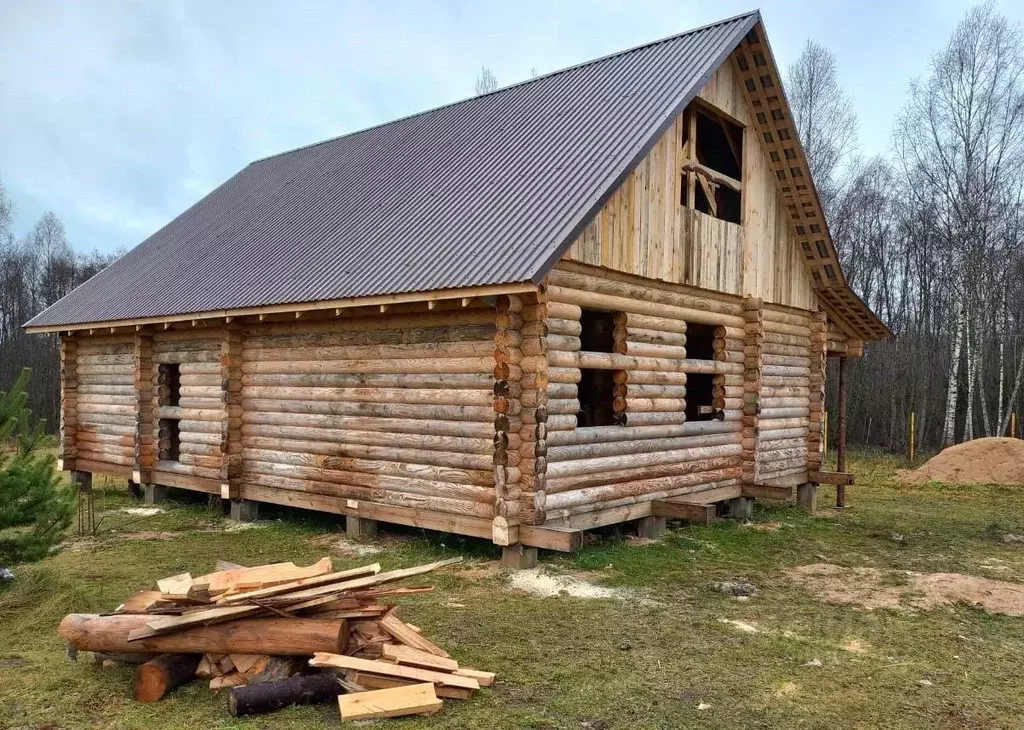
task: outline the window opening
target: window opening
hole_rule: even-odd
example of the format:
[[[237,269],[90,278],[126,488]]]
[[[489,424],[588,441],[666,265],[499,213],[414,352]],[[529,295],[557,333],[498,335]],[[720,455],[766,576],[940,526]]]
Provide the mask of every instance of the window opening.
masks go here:
[[[176,407],[180,406],[181,386],[180,365],[176,363],[161,363],[158,367],[158,395],[160,407]],[[180,461],[180,422],[178,418],[160,417],[159,422],[159,459],[165,461]]]
[[[615,425],[614,398],[614,370],[591,368],[581,368],[581,378],[578,388],[578,397],[580,405],[577,421],[579,427],[586,427]],[[614,313],[592,310],[583,310],[581,314],[581,351],[609,353],[614,352]]]
[[[686,385],[686,421],[723,420],[724,412],[714,407],[714,375],[707,373],[688,373]],[[688,359],[707,360],[714,360],[714,327],[706,324],[687,323],[687,355]]]
[[[742,214],[742,154],[743,128],[702,105],[693,103],[684,113],[682,146],[684,154],[682,196],[681,204],[729,222],[740,223]]]

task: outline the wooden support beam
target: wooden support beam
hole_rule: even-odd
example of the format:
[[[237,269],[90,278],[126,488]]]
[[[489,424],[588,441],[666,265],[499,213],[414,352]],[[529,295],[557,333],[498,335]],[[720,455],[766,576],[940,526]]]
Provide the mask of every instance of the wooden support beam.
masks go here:
[[[706,523],[715,519],[717,515],[716,507],[713,503],[707,504],[702,504],[672,500],[656,500],[651,503],[651,511],[653,515],[663,518]]]
[[[808,481],[815,482],[821,484],[829,484],[842,486],[853,485],[855,481],[854,474],[846,472],[834,472],[812,471],[808,473]]]
[[[839,357],[838,371],[839,389],[837,449],[837,472],[846,472],[847,432],[847,416],[848,382],[846,375],[846,366],[847,360],[846,356]],[[845,484],[837,484],[836,503],[837,508],[845,508]]]
[[[742,496],[757,499],[784,500],[789,500],[793,498],[793,486],[775,486],[763,484],[748,484],[742,486]]]

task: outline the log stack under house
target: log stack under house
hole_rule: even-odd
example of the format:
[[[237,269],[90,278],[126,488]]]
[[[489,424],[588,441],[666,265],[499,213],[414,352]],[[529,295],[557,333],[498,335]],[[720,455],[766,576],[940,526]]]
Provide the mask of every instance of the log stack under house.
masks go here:
[[[826,357],[860,357],[866,344],[892,334],[847,286],[759,15],[756,11],[443,107],[255,162],[25,327],[60,338],[62,399],[59,458],[84,488],[95,474],[122,475],[159,501],[169,488],[196,490],[230,500],[233,515],[251,519],[262,502],[345,515],[350,533],[371,535],[380,521],[493,539],[511,565],[530,565],[538,548],[572,550],[586,529],[634,520],[656,532],[667,517],[704,517],[719,504],[742,517],[754,498],[797,499],[812,508],[818,483],[850,483],[846,470],[822,471]]]

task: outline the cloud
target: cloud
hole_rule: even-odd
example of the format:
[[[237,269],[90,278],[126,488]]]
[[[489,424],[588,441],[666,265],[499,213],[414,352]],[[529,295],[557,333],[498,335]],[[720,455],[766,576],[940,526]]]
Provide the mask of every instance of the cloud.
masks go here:
[[[697,4],[650,0],[555,3],[530,0],[497,4],[459,1],[370,3],[323,1],[267,2],[164,0],[160,2],[7,0],[0,5],[0,174],[19,206],[18,227],[24,230],[48,207],[65,219],[72,242],[81,249],[131,247],[253,160],[469,96],[481,64],[492,68],[501,86],[530,77],[531,67],[543,73],[667,35],[749,9],[747,0]],[[765,11],[775,50],[784,66],[796,54],[805,35],[815,35],[837,48],[844,75],[861,83],[857,65],[887,51],[863,47],[865,36],[841,32],[840,22],[869,21],[848,4],[779,3]],[[903,29],[914,8],[892,22]],[[888,132],[888,119],[877,127]],[[922,68],[927,51],[919,51]],[[893,71],[876,65],[879,74]]]

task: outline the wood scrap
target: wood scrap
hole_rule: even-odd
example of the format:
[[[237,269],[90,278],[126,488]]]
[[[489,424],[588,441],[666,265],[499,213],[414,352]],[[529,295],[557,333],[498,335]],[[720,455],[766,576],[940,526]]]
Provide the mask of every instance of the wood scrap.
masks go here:
[[[195,676],[206,680],[213,691],[230,689],[229,710],[232,714],[256,714],[299,702],[327,701],[345,691],[357,696],[390,691],[393,705],[377,712],[411,714],[436,711],[442,698],[465,699],[481,686],[492,684],[494,674],[460,667],[457,661],[423,635],[420,628],[400,620],[384,597],[428,593],[434,587],[391,585],[460,561],[456,558],[382,573],[379,563],[332,573],[329,558],[303,568],[287,561],[253,568],[221,563],[213,573],[197,576],[185,573],[158,580],[159,591],[139,591],[110,614],[72,614],[65,617],[57,631],[68,641],[69,656],[79,649],[93,651],[105,664],[120,666],[122,661],[139,664],[135,691],[140,701],[154,701]],[[326,670],[313,675],[302,674],[306,665]],[[369,708],[356,703],[353,710],[359,716]],[[418,694],[421,684],[431,688],[429,696]]]
[[[458,662],[453,659],[443,657],[402,644],[384,644],[382,648],[382,655],[384,659],[392,662],[434,670],[448,672],[455,672],[459,667]]]
[[[310,666],[321,668],[352,669],[365,673],[419,680],[439,684],[473,690],[478,689],[480,685],[475,678],[400,665],[378,660],[372,660],[318,651],[309,662]]]
[[[333,701],[342,691],[342,687],[335,676],[329,673],[300,675],[261,684],[249,684],[233,688],[228,697],[228,712],[235,717],[267,713],[293,705],[302,704],[323,704]]]
[[[187,572],[165,578],[157,581],[158,591],[165,597],[187,597],[192,587],[192,574]]]
[[[437,698],[433,684],[425,683],[413,685],[338,696],[341,720],[374,719],[415,714],[427,715],[436,713],[442,709],[442,701]]]

